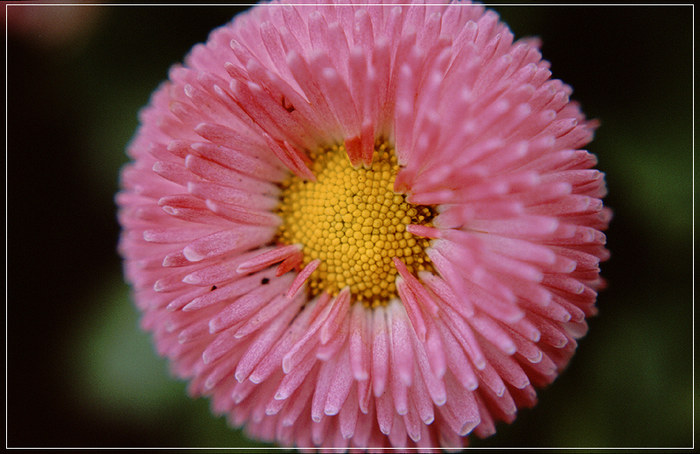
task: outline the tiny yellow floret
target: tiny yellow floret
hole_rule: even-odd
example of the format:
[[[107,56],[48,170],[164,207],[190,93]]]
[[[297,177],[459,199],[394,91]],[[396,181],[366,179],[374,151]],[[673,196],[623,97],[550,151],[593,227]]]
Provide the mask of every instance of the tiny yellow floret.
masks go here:
[[[303,245],[303,266],[316,259],[321,259],[321,263],[310,277],[308,283],[312,296],[324,291],[334,295],[347,285],[350,289],[353,299],[371,307],[387,304],[396,294],[395,280],[398,274],[392,259],[398,256],[412,273],[427,269],[433,271],[432,265],[424,251],[431,244],[429,239],[415,236],[406,230],[408,224],[429,224],[435,213],[432,207],[415,205],[406,202],[404,195],[393,192],[394,182],[399,169],[393,148],[384,141],[378,141],[370,168],[352,166],[343,145],[321,148],[311,154],[311,168],[318,181],[312,182],[293,176],[284,182],[277,212],[283,221],[276,239],[279,243]]]

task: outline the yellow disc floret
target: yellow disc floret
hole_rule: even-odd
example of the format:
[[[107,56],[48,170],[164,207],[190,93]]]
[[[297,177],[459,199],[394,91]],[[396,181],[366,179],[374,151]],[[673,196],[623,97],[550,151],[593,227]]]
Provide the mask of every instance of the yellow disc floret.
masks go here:
[[[409,204],[403,195],[393,191],[398,165],[394,150],[384,141],[376,143],[371,168],[353,168],[343,145],[318,149],[312,155],[311,169],[318,180],[313,182],[293,176],[284,182],[278,213],[283,220],[277,239],[284,244],[299,244],[303,245],[304,265],[318,258],[322,262],[309,279],[309,287],[312,294],[317,294],[324,290],[332,295],[349,285],[354,300],[370,306],[385,304],[396,295],[395,279],[398,273],[392,259],[397,256],[412,273],[433,267],[424,251],[429,244],[429,239],[414,236],[405,229],[408,224],[428,224],[435,214],[430,207]]]

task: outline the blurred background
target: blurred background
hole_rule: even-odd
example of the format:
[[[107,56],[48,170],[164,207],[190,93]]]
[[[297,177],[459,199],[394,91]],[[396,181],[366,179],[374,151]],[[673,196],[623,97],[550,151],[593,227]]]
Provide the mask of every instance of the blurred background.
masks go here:
[[[173,63],[180,62],[193,44],[205,41],[210,30],[229,21],[243,7],[59,6],[6,6],[7,32],[7,447],[211,447],[258,446],[209,412],[209,400],[187,398],[185,384],[172,378],[166,363],[155,354],[150,337],[139,330],[138,315],[122,277],[116,246],[119,232],[114,201],[120,167],[126,162],[125,148],[137,126],[137,113]],[[599,157],[599,169],[606,171],[609,194],[605,201],[616,212],[607,237],[613,258],[602,266],[610,287],[599,296],[599,310],[568,369],[549,388],[540,392],[540,403],[532,410],[522,410],[512,426],[501,424],[495,437],[472,441],[475,446],[587,447],[690,447],[693,442],[693,277],[692,273],[693,91],[693,7],[627,6],[623,7],[493,6],[518,37],[538,35],[542,40],[544,57],[552,62],[553,75],[571,85],[588,118],[597,118],[603,123],[589,149]]]

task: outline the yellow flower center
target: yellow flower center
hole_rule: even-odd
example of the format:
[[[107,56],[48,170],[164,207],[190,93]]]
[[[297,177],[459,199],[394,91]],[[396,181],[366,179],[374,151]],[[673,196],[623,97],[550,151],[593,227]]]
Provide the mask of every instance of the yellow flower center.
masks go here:
[[[287,244],[299,244],[303,245],[304,265],[318,258],[322,262],[308,280],[312,296],[324,291],[332,295],[349,285],[354,300],[371,307],[386,304],[397,294],[395,280],[398,273],[392,259],[396,257],[405,263],[411,273],[426,269],[432,270],[432,265],[424,251],[429,245],[430,239],[415,236],[406,230],[406,226],[412,224],[428,224],[435,214],[431,207],[408,204],[404,195],[392,191],[398,170],[397,160],[393,148],[382,141],[376,143],[371,168],[353,168],[342,145],[319,149],[312,153],[311,169],[317,178],[316,183],[293,176],[284,182],[278,213],[283,220],[277,237],[278,241]]]

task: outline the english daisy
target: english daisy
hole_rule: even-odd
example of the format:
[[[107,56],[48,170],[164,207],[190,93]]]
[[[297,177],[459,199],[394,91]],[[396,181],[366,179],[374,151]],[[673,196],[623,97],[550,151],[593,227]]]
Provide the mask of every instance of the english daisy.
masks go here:
[[[123,232],[119,246],[145,329],[153,333],[158,352],[171,360],[174,374],[190,381],[190,394],[211,396],[214,410],[259,439],[299,447],[461,447],[472,432],[481,438],[495,433],[495,421],[513,422],[517,409],[535,404],[535,388],[549,384],[566,365],[595,310],[596,291],[602,286],[598,263],[608,257],[603,233],[612,215],[601,203],[606,187],[593,155],[582,149],[592,138],[595,126],[569,98],[572,89],[552,76],[533,39],[517,41],[495,13],[478,5],[459,3],[395,5],[273,2],[256,6],[215,31],[174,68],[140,115],[141,125],[128,149],[132,162],[125,167],[117,200]]]

